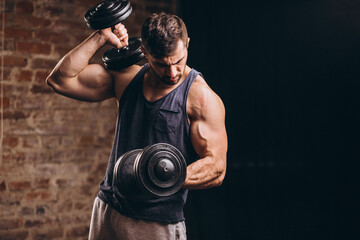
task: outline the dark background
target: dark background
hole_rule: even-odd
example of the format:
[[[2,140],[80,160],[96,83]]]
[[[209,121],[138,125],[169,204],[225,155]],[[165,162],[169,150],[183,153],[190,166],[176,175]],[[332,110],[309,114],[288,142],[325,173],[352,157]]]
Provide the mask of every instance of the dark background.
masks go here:
[[[181,0],[178,7],[179,13],[187,25],[191,37],[188,64],[203,73],[208,83],[223,100],[227,111],[226,120],[229,143],[227,177],[220,188],[190,192],[186,213],[189,239],[252,239],[256,240],[275,239],[327,239],[360,239],[360,207],[359,160],[360,152],[359,129],[359,87],[360,1],[355,0],[273,1],[250,0],[246,1]]]

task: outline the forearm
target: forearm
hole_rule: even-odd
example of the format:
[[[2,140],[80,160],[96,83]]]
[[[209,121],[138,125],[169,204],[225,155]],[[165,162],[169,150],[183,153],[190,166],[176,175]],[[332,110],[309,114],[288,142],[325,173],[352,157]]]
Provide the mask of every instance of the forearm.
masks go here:
[[[187,174],[185,182],[183,188],[190,189],[202,189],[220,186],[224,179],[226,170],[226,166],[225,161],[217,159],[214,157],[206,157],[201,159],[200,159],[195,162],[191,164],[187,167]]]
[[[72,50],[61,59],[54,69],[50,75],[51,78],[58,81],[63,78],[65,79],[72,78],[76,77],[89,63],[89,61],[94,55],[106,42],[106,41],[97,30],[83,42]]]

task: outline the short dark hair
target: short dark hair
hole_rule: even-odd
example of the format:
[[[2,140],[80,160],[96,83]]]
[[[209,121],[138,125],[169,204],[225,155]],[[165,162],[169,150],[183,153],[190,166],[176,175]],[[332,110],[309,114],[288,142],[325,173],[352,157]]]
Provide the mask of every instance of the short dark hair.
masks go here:
[[[153,14],[147,19],[143,25],[141,34],[143,47],[147,50],[149,54],[157,58],[160,58],[168,56],[176,49],[179,38],[186,46],[188,37],[187,29],[182,19],[175,15],[169,14],[163,12],[159,14]]]

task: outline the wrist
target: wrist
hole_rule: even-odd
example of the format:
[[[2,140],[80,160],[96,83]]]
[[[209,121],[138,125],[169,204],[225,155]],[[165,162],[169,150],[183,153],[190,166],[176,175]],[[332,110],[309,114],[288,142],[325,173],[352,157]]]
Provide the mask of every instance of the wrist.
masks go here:
[[[106,44],[108,42],[108,38],[107,40],[106,36],[103,35],[100,30],[98,30],[92,34],[92,37],[95,38],[96,42],[100,45],[102,46]]]

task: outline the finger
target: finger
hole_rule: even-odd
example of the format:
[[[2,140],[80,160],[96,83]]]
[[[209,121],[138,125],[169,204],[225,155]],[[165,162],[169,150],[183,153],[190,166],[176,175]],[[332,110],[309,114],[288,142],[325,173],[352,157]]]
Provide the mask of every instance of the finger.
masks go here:
[[[120,30],[125,29],[125,26],[123,24],[119,23],[120,24],[115,24],[117,25],[113,26],[113,30],[115,30],[122,31]]]
[[[128,40],[129,39],[127,34],[126,36],[122,41],[124,42],[125,46],[128,46],[129,45]]]
[[[127,34],[127,30],[125,29],[122,30],[116,29],[112,32],[119,37],[121,37],[123,35]]]

